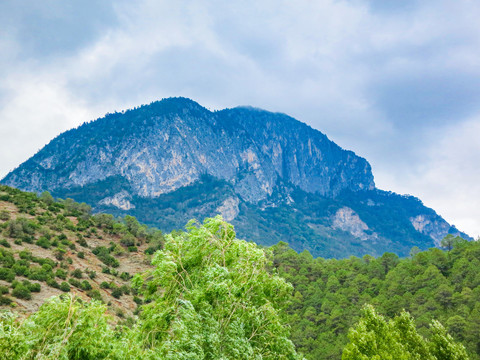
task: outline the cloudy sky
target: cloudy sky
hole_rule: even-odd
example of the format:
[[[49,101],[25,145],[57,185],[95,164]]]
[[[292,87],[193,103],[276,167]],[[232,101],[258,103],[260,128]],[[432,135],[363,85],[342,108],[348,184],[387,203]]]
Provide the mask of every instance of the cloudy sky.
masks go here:
[[[370,160],[378,188],[417,196],[460,229],[475,237],[480,234],[480,15],[480,2],[472,0],[334,0],[152,1],[1,0],[0,8],[0,178],[28,158],[59,133],[105,114],[171,96],[186,96],[211,109],[248,105],[286,113],[325,133],[330,139]]]

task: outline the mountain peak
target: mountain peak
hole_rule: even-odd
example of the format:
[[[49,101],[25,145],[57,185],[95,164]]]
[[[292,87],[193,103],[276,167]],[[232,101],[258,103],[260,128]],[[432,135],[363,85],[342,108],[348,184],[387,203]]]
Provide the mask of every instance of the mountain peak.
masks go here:
[[[56,196],[69,197],[89,203],[96,208],[118,214],[138,214],[141,221],[167,229],[187,221],[184,217],[188,212],[193,217],[212,216],[219,212],[233,221],[248,238],[270,244],[270,239],[289,241],[296,250],[309,249],[314,255],[337,256],[348,251],[377,251],[392,238],[399,239],[406,234],[399,232],[393,234],[384,218],[398,212],[402,224],[409,224],[408,239],[416,239],[431,247],[451,226],[431,210],[414,201],[397,199],[395,195],[378,195],[370,165],[367,160],[339,147],[322,133],[287,115],[250,107],[240,107],[212,112],[190,99],[179,97],[165,99],[124,112],[111,114],[60,135],[31,158],[5,177],[2,183],[27,191],[40,192],[47,190]],[[326,238],[334,242],[341,237],[358,245],[330,244],[338,250],[324,250]],[[266,222],[274,228],[264,231]],[[401,206],[408,207],[409,211],[398,211]],[[281,223],[271,224],[272,218]],[[299,233],[291,234],[295,228]]]

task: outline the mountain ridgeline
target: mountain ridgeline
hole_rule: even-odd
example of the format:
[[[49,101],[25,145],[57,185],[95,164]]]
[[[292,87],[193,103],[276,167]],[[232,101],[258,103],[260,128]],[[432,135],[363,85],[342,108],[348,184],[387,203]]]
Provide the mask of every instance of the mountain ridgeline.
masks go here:
[[[166,231],[181,227],[191,218],[203,219],[219,213],[235,225],[240,237],[265,245],[272,245],[281,240],[287,242],[297,251],[308,250],[315,256],[334,257],[369,254],[378,255],[390,250],[404,257],[414,245],[424,249],[434,246],[448,233],[468,237],[451,226],[431,209],[425,207],[418,199],[376,189],[370,165],[366,160],[339,147],[320,132],[286,115],[247,107],[241,107],[212,112],[191,100],[183,98],[169,98],[125,112],[110,114],[59,135],[35,155],[3,178],[3,184],[38,193],[48,190],[56,197],[69,198],[91,204],[95,210],[120,215],[133,215],[143,222]]]

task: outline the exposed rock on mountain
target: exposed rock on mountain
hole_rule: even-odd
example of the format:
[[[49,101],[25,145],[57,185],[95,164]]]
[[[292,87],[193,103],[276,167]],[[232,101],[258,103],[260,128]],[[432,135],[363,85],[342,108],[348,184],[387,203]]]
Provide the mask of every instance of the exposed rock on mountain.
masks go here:
[[[136,215],[141,221],[169,230],[185,223],[186,217],[203,217],[220,213],[237,226],[241,236],[265,244],[286,240],[297,250],[308,249],[315,255],[332,256],[347,256],[351,254],[377,253],[394,243],[393,250],[403,254],[408,253],[407,246],[416,245],[422,248],[431,246],[451,230],[450,225],[430,209],[417,204],[417,199],[407,201],[408,208],[415,201],[415,212],[401,207],[396,194],[380,193],[376,190],[370,166],[366,160],[342,149],[320,132],[286,115],[245,107],[212,112],[186,98],[170,98],[121,113],[114,113],[61,134],[30,159],[4,178],[2,183],[25,190],[36,192],[49,191],[56,196],[69,197],[89,203],[95,208],[121,215],[128,214]],[[399,218],[393,221],[391,228],[384,226],[387,222],[380,216],[371,216],[393,206]],[[371,211],[361,213],[367,206]]]

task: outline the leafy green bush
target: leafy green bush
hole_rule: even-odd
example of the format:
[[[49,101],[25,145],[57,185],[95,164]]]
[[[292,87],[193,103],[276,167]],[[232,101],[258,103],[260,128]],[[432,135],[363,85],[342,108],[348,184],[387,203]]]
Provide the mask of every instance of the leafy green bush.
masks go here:
[[[110,250],[103,246],[99,246],[101,247],[96,247],[92,252],[106,265],[108,266],[117,267],[120,265],[117,259],[110,255]]]
[[[4,268],[0,268],[0,280],[4,280],[8,282],[10,282],[14,281],[15,277],[15,272],[11,269]]]
[[[0,213],[0,220],[7,221],[10,219],[10,213],[6,210],[1,210]]]
[[[97,289],[94,289],[87,291],[87,294],[91,299],[103,302],[103,299],[99,290]]]
[[[12,301],[9,297],[6,297],[2,295],[0,295],[0,306],[6,306],[11,305]]]
[[[66,279],[68,274],[65,270],[61,269],[57,269],[56,273],[55,271],[55,276],[60,278],[64,280]]]
[[[11,247],[10,243],[6,240],[4,239],[0,239],[0,245],[5,246],[3,247],[9,248]]]
[[[83,277],[83,273],[81,269],[75,269],[75,270],[71,272],[71,276],[72,276],[78,279],[82,279]]]
[[[133,246],[135,245],[135,241],[136,239],[133,235],[129,234],[126,234],[120,241],[121,245],[128,248],[128,247]]]
[[[40,292],[41,290],[41,285],[38,283],[31,283],[27,285],[28,289],[32,292]]]
[[[93,279],[91,280],[95,279],[97,274],[96,275],[96,271],[92,270],[88,270],[87,272],[90,279]]]
[[[77,287],[77,288],[81,288],[81,282],[79,280],[72,278],[71,277],[68,281],[71,285]]]
[[[48,249],[51,247],[51,244],[47,237],[43,236],[42,236],[36,241],[36,245],[37,245],[43,248]]]
[[[70,285],[66,282],[65,281],[60,284],[60,290],[64,292],[69,292],[70,290]]]
[[[121,279],[125,281],[127,281],[131,279],[133,277],[127,272],[122,272],[120,276]]]
[[[87,291],[92,289],[92,287],[90,283],[87,280],[83,280],[81,283],[80,288],[83,290]]]
[[[17,264],[16,262],[12,268],[12,269],[18,277],[19,276],[28,276],[29,268],[28,266],[22,265],[17,262]]]
[[[31,299],[31,290],[26,286],[20,283],[12,290],[12,296],[13,296],[20,299],[29,300]]]
[[[46,271],[43,267],[33,266],[29,269],[28,277],[30,280],[45,281],[49,276],[50,275],[54,275],[50,272]]]
[[[113,289],[111,295],[116,298],[118,299],[119,298],[123,295],[123,293],[121,289],[117,287]]]
[[[51,278],[48,278],[46,282],[48,286],[55,288],[60,289],[60,285],[55,279]]]

